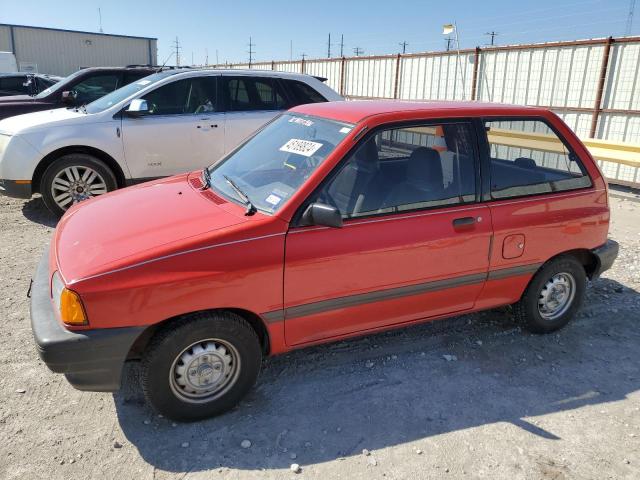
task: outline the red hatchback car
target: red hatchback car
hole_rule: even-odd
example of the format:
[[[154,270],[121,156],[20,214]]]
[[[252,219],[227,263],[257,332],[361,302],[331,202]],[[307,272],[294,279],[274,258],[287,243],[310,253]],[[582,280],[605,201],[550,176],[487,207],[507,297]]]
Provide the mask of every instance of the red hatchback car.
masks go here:
[[[619,247],[607,238],[610,217],[605,180],[585,147],[559,118],[545,109],[491,104],[446,102],[420,103],[372,101],[302,105],[276,118],[233,152],[209,168],[120,190],[71,208],[58,225],[50,249],[39,264],[34,280],[31,307],[32,327],[41,357],[52,371],[63,373],[75,388],[108,392],[119,389],[123,362],[133,358],[142,360],[142,386],[150,405],[169,418],[191,420],[215,415],[235,405],[255,383],[263,356],[279,354],[300,347],[510,304],[517,319],[533,332],[551,332],[565,325],[575,314],[584,295],[586,281],[612,266]]]

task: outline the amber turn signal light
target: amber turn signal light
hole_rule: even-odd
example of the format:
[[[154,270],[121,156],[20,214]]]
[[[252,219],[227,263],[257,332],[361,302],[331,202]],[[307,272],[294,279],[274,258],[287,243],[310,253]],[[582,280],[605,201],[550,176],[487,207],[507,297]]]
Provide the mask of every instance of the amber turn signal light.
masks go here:
[[[63,322],[68,325],[78,326],[88,324],[87,319],[82,302],[78,294],[68,289],[64,288],[60,297],[60,314]]]

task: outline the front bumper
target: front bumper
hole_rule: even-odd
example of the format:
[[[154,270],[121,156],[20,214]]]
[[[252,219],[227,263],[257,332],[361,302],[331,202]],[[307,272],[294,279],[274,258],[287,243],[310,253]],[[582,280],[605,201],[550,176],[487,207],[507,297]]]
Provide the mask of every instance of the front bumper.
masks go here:
[[[17,181],[13,180],[0,179],[0,194],[10,197],[17,198],[26,199],[30,199],[32,196],[32,187],[31,182],[27,183],[18,183]]]
[[[611,268],[618,255],[619,249],[619,244],[612,240],[608,240],[604,245],[593,250],[592,251],[596,257],[597,261],[596,267],[592,275],[592,280],[596,279],[605,271]]]
[[[58,373],[63,373],[72,386],[80,390],[97,391],[115,391],[119,389],[123,364],[133,343],[143,331],[143,327],[86,330],[72,332],[63,327],[57,320],[50,297],[50,280],[47,249],[39,263],[32,283],[30,308],[32,329],[39,355],[51,371]]]

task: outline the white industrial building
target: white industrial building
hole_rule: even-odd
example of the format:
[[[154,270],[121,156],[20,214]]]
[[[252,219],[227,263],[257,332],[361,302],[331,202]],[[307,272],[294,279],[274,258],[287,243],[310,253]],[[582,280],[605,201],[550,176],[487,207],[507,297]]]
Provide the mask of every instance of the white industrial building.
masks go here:
[[[66,76],[82,68],[97,66],[123,66],[133,64],[157,64],[157,38],[152,38],[99,33],[7,24],[0,24],[0,51],[14,52],[20,71],[31,71],[62,76]]]

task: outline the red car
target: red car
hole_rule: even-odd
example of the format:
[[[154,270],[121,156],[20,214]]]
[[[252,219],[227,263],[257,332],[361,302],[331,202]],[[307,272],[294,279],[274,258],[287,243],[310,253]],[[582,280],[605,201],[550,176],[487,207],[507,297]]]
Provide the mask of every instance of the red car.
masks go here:
[[[109,391],[118,390],[124,361],[141,359],[143,391],[153,408],[172,419],[193,420],[215,415],[235,405],[256,382],[262,357],[324,342],[511,304],[516,318],[533,332],[547,333],[564,326],[579,309],[587,282],[612,266],[619,246],[606,238],[610,219],[606,182],[586,148],[559,118],[545,109],[491,104],[446,102],[416,103],[371,101],[302,105],[276,118],[228,156],[207,169],[131,187],[75,206],[63,217],[34,277],[31,310],[33,332],[41,356],[52,371],[63,373],[76,389]]]

